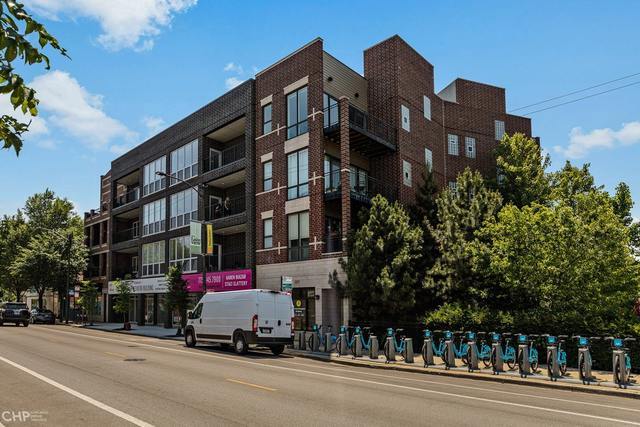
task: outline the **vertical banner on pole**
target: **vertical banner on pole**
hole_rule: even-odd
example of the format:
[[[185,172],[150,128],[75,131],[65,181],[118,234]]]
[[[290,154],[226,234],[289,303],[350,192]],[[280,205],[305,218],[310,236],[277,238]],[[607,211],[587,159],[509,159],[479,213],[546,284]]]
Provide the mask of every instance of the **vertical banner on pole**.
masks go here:
[[[214,243],[213,234],[213,225],[211,224],[206,224],[206,233],[207,239],[206,243],[207,247],[206,253],[209,255],[213,255],[213,247]]]
[[[191,221],[190,226],[191,254],[202,254],[202,230],[201,223],[197,221]]]

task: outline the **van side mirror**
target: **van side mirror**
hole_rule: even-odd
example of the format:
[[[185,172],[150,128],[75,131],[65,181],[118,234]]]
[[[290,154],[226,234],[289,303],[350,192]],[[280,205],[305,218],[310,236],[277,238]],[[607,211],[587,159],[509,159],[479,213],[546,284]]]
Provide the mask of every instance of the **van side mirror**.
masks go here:
[[[193,312],[192,310],[188,310],[187,313],[187,319],[193,319]]]

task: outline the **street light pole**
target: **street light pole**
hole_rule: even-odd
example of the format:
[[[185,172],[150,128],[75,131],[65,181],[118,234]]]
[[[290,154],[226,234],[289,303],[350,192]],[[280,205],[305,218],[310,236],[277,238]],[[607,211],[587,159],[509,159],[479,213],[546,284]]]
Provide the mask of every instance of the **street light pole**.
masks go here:
[[[195,186],[182,179],[170,175],[165,172],[157,171],[156,175],[164,177],[170,180],[175,180],[184,183],[192,189],[197,193],[202,202],[203,210],[203,214],[202,225],[205,225],[205,234],[206,232],[206,221],[204,218],[206,216],[204,212],[206,211],[206,198],[204,193],[202,192]],[[204,296],[207,291],[207,283],[206,252],[202,246],[203,238],[201,241],[202,270],[202,295]],[[207,188],[206,184],[199,184],[204,188]]]
[[[68,324],[69,322],[70,298],[69,294],[70,280],[69,276],[70,264],[71,251],[73,235],[70,232],[68,235],[67,259],[66,272],[66,298],[65,323]]]

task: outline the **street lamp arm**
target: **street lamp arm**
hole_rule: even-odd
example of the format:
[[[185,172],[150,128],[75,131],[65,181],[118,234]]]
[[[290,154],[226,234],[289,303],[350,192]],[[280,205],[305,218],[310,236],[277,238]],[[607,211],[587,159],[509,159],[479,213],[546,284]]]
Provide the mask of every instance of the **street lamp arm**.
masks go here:
[[[206,198],[204,194],[195,186],[189,183],[183,179],[175,177],[170,175],[165,172],[160,171],[156,171],[155,174],[169,179],[170,180],[175,180],[179,182],[184,183],[192,189],[204,200]],[[202,187],[207,188],[206,184],[201,184]]]

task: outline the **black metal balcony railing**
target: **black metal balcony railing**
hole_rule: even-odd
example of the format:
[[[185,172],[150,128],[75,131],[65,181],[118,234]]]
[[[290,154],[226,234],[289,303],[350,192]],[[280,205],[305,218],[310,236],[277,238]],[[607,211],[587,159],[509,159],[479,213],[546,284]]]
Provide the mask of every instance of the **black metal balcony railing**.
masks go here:
[[[370,201],[375,195],[379,194],[392,201],[396,199],[396,194],[393,187],[380,180],[371,177],[361,171],[353,170],[349,172],[349,182],[351,198],[363,201]],[[335,172],[325,173],[324,178],[324,183],[325,195],[329,198],[339,197],[341,190],[341,183],[340,172],[334,171]]]
[[[350,104],[349,107],[349,126],[355,130],[373,135],[389,143],[395,144],[396,138],[396,131],[395,127],[365,112]],[[337,130],[340,122],[340,112],[337,104],[323,109],[324,117],[324,128],[329,131]]]
[[[237,144],[233,146],[216,153],[210,151],[210,156],[204,159],[204,172],[215,170],[239,160],[245,158],[245,144]]]
[[[138,272],[134,272],[130,268],[126,269],[117,269],[113,270],[112,274],[112,278],[115,279],[122,279],[127,278],[134,279],[138,278]]]
[[[325,245],[324,252],[327,253],[342,252],[342,236],[338,233],[332,233],[325,236]]]
[[[138,226],[126,229],[117,231],[114,232],[113,237],[113,243],[120,243],[125,241],[129,241],[140,237],[140,230]]]
[[[140,196],[140,187],[135,187],[124,194],[115,198],[114,203],[114,207],[119,207],[133,202],[139,200]]]
[[[212,204],[205,209],[206,221],[214,220],[242,213],[246,211],[246,201],[245,197],[231,199],[227,198],[224,199],[219,203]]]

